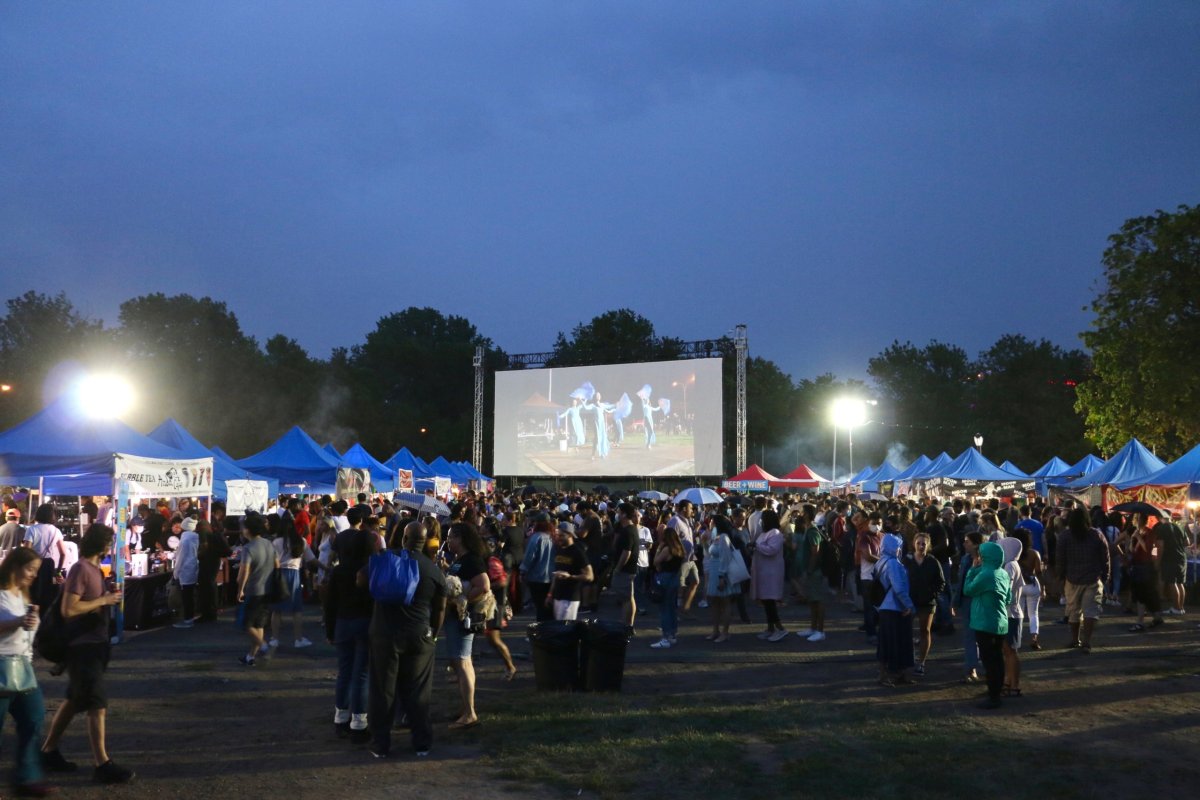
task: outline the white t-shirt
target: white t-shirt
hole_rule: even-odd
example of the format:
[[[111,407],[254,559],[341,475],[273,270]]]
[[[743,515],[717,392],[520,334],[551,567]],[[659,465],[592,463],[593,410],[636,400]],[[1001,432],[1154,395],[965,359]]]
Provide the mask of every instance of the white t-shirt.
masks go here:
[[[59,562],[61,555],[58,545],[64,539],[61,532],[55,525],[42,523],[34,523],[26,527],[25,540],[41,559],[50,558],[58,569],[63,566]]]
[[[653,546],[653,538],[649,529],[639,524],[638,529],[640,544],[637,560],[637,567],[644,569],[648,569],[650,565],[650,560],[649,553]]]
[[[312,562],[317,560],[310,547],[306,545],[303,553],[299,557],[291,558],[288,548],[287,537],[282,536],[272,541],[275,551],[279,558],[281,569],[292,569],[297,570],[301,569],[304,563]]]
[[[0,635],[0,655],[32,655],[32,642],[35,632],[19,628],[6,634]],[[0,622],[7,622],[24,617],[26,612],[27,602],[24,597],[9,590],[0,590]]]

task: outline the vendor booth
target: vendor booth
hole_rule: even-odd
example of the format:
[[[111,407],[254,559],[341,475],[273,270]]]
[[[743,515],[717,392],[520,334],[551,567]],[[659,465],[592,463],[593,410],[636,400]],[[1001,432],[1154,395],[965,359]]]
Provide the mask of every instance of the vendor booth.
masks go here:
[[[91,417],[82,413],[70,398],[60,398],[38,414],[0,436],[0,481],[25,486],[38,486],[40,497],[55,495],[98,495],[115,497],[117,540],[109,567],[119,589],[127,595],[153,591],[151,586],[139,582],[151,579],[127,577],[123,554],[131,505],[140,499],[175,498],[199,498],[207,504],[212,494],[214,465],[212,456],[196,458],[181,457],[181,452],[143,435],[116,419]],[[116,617],[116,637],[121,638],[124,624],[124,606],[118,606]]]

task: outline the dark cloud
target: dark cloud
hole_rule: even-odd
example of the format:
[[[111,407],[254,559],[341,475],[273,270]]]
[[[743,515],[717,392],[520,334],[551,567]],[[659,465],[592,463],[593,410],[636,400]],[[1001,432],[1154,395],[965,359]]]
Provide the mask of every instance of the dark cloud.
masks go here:
[[[1012,330],[1074,346],[1106,237],[1126,218],[1197,199],[1200,11],[1194,3],[980,4],[342,3],[315,7],[292,3],[5,5],[0,12],[0,294],[65,289],[89,312],[112,320],[120,300],[148,291],[188,291],[223,298],[260,339],[281,331],[319,355],[359,340],[379,316],[414,303],[462,314],[509,351],[545,350],[558,332],[613,307],[632,306],[668,334],[700,339],[748,322],[754,349],[800,378],[827,370],[862,375],[867,359],[895,339],[955,341],[973,352]]]

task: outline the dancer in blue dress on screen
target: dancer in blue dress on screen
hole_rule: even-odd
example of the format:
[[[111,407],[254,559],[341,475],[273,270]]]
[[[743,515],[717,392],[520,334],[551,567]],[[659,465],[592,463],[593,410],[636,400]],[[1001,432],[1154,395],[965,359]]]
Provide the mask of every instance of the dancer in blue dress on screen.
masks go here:
[[[608,439],[606,414],[612,414],[616,407],[612,404],[602,402],[602,395],[595,391],[592,402],[582,405],[583,410],[594,413],[595,431],[596,438],[594,446],[593,457],[602,459],[607,458],[610,448]]]
[[[651,449],[656,442],[656,437],[653,418],[653,413],[663,411],[661,406],[652,406],[650,399],[652,392],[652,388],[649,384],[645,384],[637,393],[641,401],[644,424],[645,443],[647,449]]]
[[[582,447],[584,443],[584,429],[581,416],[582,402],[580,398],[572,395],[572,405],[557,415],[560,420],[565,419],[568,423],[568,430],[570,434],[572,447]]]

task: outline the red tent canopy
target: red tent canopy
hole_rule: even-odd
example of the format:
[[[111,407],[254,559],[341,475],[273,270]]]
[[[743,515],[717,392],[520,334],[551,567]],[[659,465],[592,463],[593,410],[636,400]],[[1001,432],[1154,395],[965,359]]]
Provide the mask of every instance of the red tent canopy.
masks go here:
[[[806,465],[802,464],[791,472],[781,478],[774,478],[770,479],[771,488],[817,489],[820,483],[827,482],[825,478],[819,476]]]
[[[730,481],[773,481],[777,480],[774,476],[764,470],[756,464],[752,464],[746,469],[740,473],[727,479]]]

